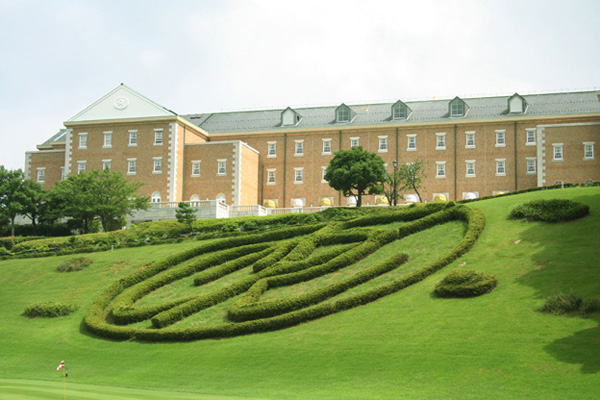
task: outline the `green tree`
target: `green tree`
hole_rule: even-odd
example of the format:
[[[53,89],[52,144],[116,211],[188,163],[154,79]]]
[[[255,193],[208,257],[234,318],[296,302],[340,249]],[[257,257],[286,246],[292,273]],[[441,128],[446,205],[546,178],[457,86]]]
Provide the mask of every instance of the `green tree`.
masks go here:
[[[424,160],[417,159],[416,161],[401,165],[398,171],[398,178],[400,181],[399,190],[406,190],[406,189],[415,191],[418,197],[421,203],[422,199],[418,190],[422,187],[422,181],[427,177],[425,167],[426,169],[426,164]]]
[[[193,227],[193,223],[196,219],[195,211],[191,208],[189,204],[184,202],[180,202],[176,211],[176,217],[178,222],[187,224],[190,228],[193,234],[195,231]]]
[[[393,205],[397,204],[397,200],[402,196],[399,196],[399,186],[401,185],[400,170],[392,173],[387,173],[385,179],[381,183],[381,187],[382,193],[386,196],[389,205]]]
[[[357,197],[357,207],[362,206],[362,196],[366,194],[378,194],[382,192],[382,188],[380,184],[385,178],[386,172],[383,160],[380,156],[366,151],[360,146],[347,150],[338,151],[331,160],[326,172],[325,177],[331,187],[337,190],[341,190],[345,197],[353,195]]]
[[[126,214],[131,214],[136,210],[149,208],[148,197],[138,195],[137,191],[144,183],[134,182],[129,182],[125,176],[118,172],[92,170],[92,171],[71,175],[66,179],[57,183],[52,192],[52,203],[59,208],[61,215],[82,221],[83,234],[89,232],[95,220],[100,220],[103,230],[107,232],[122,227]]]
[[[14,229],[16,216],[24,213],[27,201],[27,196],[24,190],[26,180],[23,171],[19,170],[8,170],[3,167],[5,166],[0,166],[0,213],[9,219],[11,226],[11,236],[14,236]]]
[[[37,236],[37,224],[41,218],[45,216],[47,208],[47,201],[48,191],[44,189],[39,183],[29,179],[24,181],[22,188],[23,196],[23,206],[22,215],[28,217],[32,222],[33,234]]]

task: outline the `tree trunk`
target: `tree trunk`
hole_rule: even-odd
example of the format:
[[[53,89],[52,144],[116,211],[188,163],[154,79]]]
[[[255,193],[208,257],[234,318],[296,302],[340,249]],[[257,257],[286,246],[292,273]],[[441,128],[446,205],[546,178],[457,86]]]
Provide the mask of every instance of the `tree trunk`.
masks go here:
[[[419,202],[422,203],[422,199],[417,189],[417,187],[413,186],[413,188],[415,191],[419,199]]]
[[[11,236],[14,237],[15,235],[15,219],[16,215],[12,215],[14,216],[11,216]]]
[[[356,208],[357,207],[361,207],[362,203],[362,194],[363,193],[359,192],[357,198]]]

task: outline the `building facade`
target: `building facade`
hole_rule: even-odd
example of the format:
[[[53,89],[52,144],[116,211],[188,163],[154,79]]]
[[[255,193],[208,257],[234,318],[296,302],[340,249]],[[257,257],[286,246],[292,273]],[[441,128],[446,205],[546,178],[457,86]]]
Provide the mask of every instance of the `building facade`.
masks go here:
[[[26,155],[25,175],[49,188],[69,174],[94,169],[109,169],[122,172],[131,180],[146,183],[139,191],[157,203],[206,200],[219,200],[231,205],[264,205],[281,208],[327,205],[352,205],[356,201],[332,189],[324,179],[326,168],[335,152],[359,146],[382,157],[391,173],[393,162],[408,163],[420,159],[426,162],[427,174],[421,194],[424,200],[431,201],[440,193],[450,200],[479,197],[563,182],[600,181],[600,160],[596,157],[595,143],[600,143],[600,92],[560,93],[426,101],[326,107],[178,115],[122,84],[105,96],[64,123],[65,128]],[[364,204],[378,204],[383,200],[376,196],[365,196]],[[411,199],[411,193],[404,193],[406,199]]]

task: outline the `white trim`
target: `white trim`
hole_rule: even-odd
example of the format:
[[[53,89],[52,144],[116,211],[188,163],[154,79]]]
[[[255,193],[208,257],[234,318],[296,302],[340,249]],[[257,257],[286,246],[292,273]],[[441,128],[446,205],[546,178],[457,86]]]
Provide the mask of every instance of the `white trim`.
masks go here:
[[[555,161],[564,161],[564,143],[554,143],[552,144],[553,152],[553,156],[552,160]],[[560,147],[560,158],[556,158],[556,148],[557,148]]]
[[[163,165],[162,161],[163,157],[153,157],[153,167],[152,174],[162,174],[163,170]],[[160,169],[158,172],[156,169],[156,161],[159,160],[160,162]]]
[[[128,130],[128,147],[137,147],[137,145],[139,141],[138,130]],[[131,142],[132,134],[133,133],[135,133],[135,143],[133,143]]]
[[[302,157],[305,155],[304,146],[304,139],[298,139],[294,140],[294,156],[297,157]],[[298,153],[298,144],[301,144],[302,152],[300,153]]]
[[[378,152],[381,153],[387,153],[389,149],[388,140],[388,135],[381,135],[383,136],[378,136]],[[382,142],[380,141],[383,139],[385,139],[385,149],[382,149],[381,146]]]
[[[266,169],[267,174],[266,185],[276,185],[276,168],[270,168]],[[273,182],[270,182],[269,179],[269,174],[272,173],[273,178]]]
[[[79,160],[75,163],[77,163],[77,172],[78,174],[82,172],[86,172],[87,162],[87,160]],[[83,165],[83,169],[81,169],[81,165]]]
[[[476,177],[476,170],[475,166],[476,160],[465,160],[465,166],[466,168],[465,177],[470,178]],[[473,174],[468,174],[468,164],[471,163],[473,164]]]
[[[41,183],[45,183],[45,173],[46,167],[39,167],[35,169],[37,170],[36,178],[36,182]],[[40,181],[40,172],[42,172],[42,178]]]
[[[495,159],[496,165],[496,171],[495,175],[498,176],[506,176],[506,158],[503,158],[499,159]],[[503,167],[504,171],[503,173],[498,172],[498,169],[499,163],[503,163]]]
[[[537,144],[536,139],[536,129],[534,128],[526,128],[526,146],[534,146]],[[528,141],[529,137],[529,132],[533,132],[533,142],[530,142]]]
[[[435,178],[438,179],[444,179],[447,177],[446,172],[446,161],[437,161],[435,162],[436,166],[436,171]],[[444,175],[438,175],[438,165],[443,165],[444,167]]]
[[[496,136],[495,148],[496,147],[506,147],[506,130],[495,130]],[[503,142],[504,143],[500,143],[498,142],[499,134],[502,134]]]
[[[537,157],[526,157],[526,175],[535,175],[537,172],[537,161],[536,163]],[[534,171],[529,171],[528,164],[531,161],[533,161]]]
[[[350,137],[350,149],[352,149],[354,147],[359,147],[360,145],[360,137]],[[356,141],[356,146],[353,146],[352,143],[355,139]]]
[[[472,148],[476,148],[476,139],[475,137],[476,131],[465,131],[465,148],[472,149]],[[473,144],[471,145],[468,144],[468,135],[472,135],[473,137]]]
[[[192,165],[191,169],[192,173],[191,172],[191,177],[200,177],[201,175],[201,160],[191,160]],[[194,164],[197,163],[198,165],[198,173],[196,174],[194,174]]]
[[[277,156],[277,141],[267,141],[267,158],[276,158]],[[274,145],[274,154],[270,154],[270,145]]]
[[[103,134],[104,135],[103,140],[103,148],[112,148],[112,136],[113,132],[111,131],[104,131]],[[110,137],[110,144],[107,145],[106,142],[106,138],[109,137]]]
[[[137,173],[137,158],[127,158],[127,175],[136,175]],[[133,161],[134,163],[134,167],[135,167],[133,172],[131,172],[130,167],[130,162]]]
[[[595,142],[591,141],[593,142],[583,142],[584,150],[584,155],[583,160],[586,161],[594,160],[595,158],[595,152],[594,147]],[[586,157],[586,146],[591,146],[592,157]]]
[[[440,133],[436,133],[436,145],[435,150],[446,150],[446,139],[445,141],[446,132],[438,132]],[[440,137],[442,137],[443,138],[444,146],[438,146]]]
[[[296,184],[304,184],[304,172],[303,174],[304,167],[296,167],[298,168],[294,168],[294,179],[293,183]],[[302,172],[302,179],[301,181],[297,181],[297,172],[300,171]]]
[[[408,134],[406,135],[407,139],[407,147],[406,151],[417,151],[417,145],[416,140],[417,134]],[[410,146],[411,140],[410,140],[412,137],[414,144],[414,148],[411,148]]]
[[[66,166],[65,176],[66,176],[71,173],[72,151],[72,129],[67,129],[65,141],[65,168]]]
[[[178,149],[179,143],[177,131],[177,123],[169,123],[168,145],[169,153],[167,163],[167,197],[171,202],[175,202],[177,198],[177,188],[178,166]],[[164,142],[164,135],[163,140]]]
[[[321,169],[322,169],[321,178],[321,183],[328,183],[328,181],[324,179],[324,175],[326,174],[327,166],[322,166]]]
[[[87,149],[87,143],[88,133],[86,132],[81,132],[79,133],[78,134],[78,149]],[[85,138],[85,143],[86,144],[82,145],[82,139]]]
[[[322,138],[323,144],[321,155],[331,155],[332,153],[332,138]],[[327,142],[329,143],[329,152],[325,152],[324,149],[324,143]]]
[[[233,205],[238,206],[241,202],[241,194],[242,170],[243,172],[242,165],[241,146],[241,142],[239,141],[233,144],[233,149],[234,153],[232,162],[234,169],[233,177],[234,179],[234,190]]]
[[[217,159],[217,176],[227,176],[227,159]],[[224,171],[226,172],[221,173],[220,170],[220,163],[224,163]]]
[[[154,140],[153,145],[156,146],[162,146],[164,142],[164,130],[161,128],[155,128],[154,131]],[[156,142],[156,135],[159,131],[161,134],[161,141],[160,143]]]

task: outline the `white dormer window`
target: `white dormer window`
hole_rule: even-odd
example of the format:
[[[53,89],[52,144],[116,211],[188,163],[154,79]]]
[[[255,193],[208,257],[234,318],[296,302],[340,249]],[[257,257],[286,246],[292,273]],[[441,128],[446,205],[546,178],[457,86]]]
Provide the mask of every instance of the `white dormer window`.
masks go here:
[[[267,152],[267,156],[268,158],[272,158],[276,157],[276,141],[268,141],[267,144],[268,148]]]
[[[508,99],[508,103],[509,113],[513,114],[518,113],[523,113],[525,112],[527,103],[523,97],[516,93]]]
[[[154,141],[154,145],[162,145],[163,143],[163,130],[161,129],[155,129],[154,131],[155,137]]]
[[[407,119],[411,110],[408,107],[408,106],[401,101],[399,101],[392,105],[392,119],[394,120],[398,120]]]
[[[294,126],[298,124],[301,119],[301,116],[296,112],[292,109],[288,107],[287,109],[282,112],[281,117],[281,125],[284,126]]]

